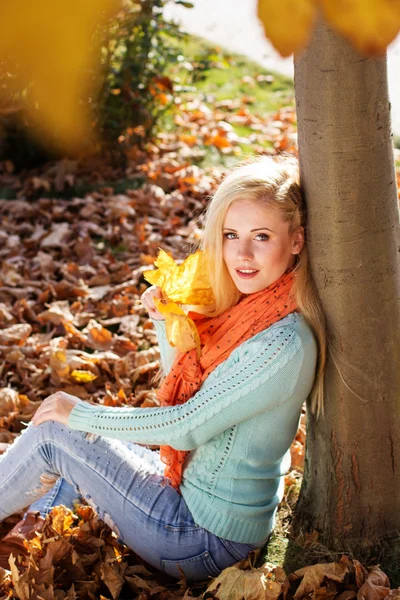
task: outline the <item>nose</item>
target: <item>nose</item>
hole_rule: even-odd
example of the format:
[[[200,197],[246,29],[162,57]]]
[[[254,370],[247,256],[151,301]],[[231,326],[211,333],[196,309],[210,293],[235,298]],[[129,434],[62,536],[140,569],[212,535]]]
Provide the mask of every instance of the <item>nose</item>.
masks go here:
[[[251,241],[244,240],[240,240],[238,244],[237,251],[237,258],[240,260],[249,260],[253,259],[254,255],[252,247]]]

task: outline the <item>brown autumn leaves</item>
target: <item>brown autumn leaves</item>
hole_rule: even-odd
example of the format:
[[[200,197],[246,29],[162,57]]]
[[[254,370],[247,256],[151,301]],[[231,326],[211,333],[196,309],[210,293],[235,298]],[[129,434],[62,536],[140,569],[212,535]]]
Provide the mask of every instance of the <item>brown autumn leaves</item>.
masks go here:
[[[15,188],[16,200],[0,200],[0,381],[0,450],[4,450],[30,419],[42,399],[59,388],[104,405],[153,406],[157,404],[152,381],[160,361],[154,330],[138,300],[146,285],[141,275],[153,261],[160,246],[178,258],[184,258],[199,238],[199,217],[220,174],[214,169],[204,170],[191,163],[212,131],[215,145],[225,155],[240,155],[240,140],[229,127],[229,123],[244,123],[253,130],[255,146],[267,137],[272,143],[271,152],[295,148],[295,119],[289,109],[262,121],[247,110],[247,102],[231,101],[211,111],[195,101],[180,116],[183,124],[176,134],[162,134],[141,162],[131,163],[124,175],[133,182],[124,193],[117,193],[112,186],[98,186],[98,191],[69,199],[57,199],[58,193],[80,182],[89,168],[66,160],[18,177],[9,163],[0,164],[0,184]],[[184,579],[178,584],[150,568],[125,547],[118,544],[114,535],[89,507],[82,505],[74,513],[59,507],[48,517],[44,531],[27,544],[29,551],[27,558],[10,560],[10,572],[0,571],[0,598],[82,600],[126,598],[163,600],[196,597],[228,599],[275,599],[310,598],[314,600],[379,600],[385,596],[397,598],[386,577],[377,567],[368,574],[358,562],[344,559],[336,563],[313,566],[287,577],[281,567],[260,563],[259,552],[240,564],[224,571],[220,577],[203,585],[188,587]],[[304,443],[304,423],[292,448],[293,466],[301,465]],[[102,177],[113,178],[108,166],[100,167],[90,175],[100,185]],[[1,525],[1,536],[19,519],[16,514]],[[297,477],[293,471],[286,479],[288,494]],[[145,184],[135,190],[138,179]]]

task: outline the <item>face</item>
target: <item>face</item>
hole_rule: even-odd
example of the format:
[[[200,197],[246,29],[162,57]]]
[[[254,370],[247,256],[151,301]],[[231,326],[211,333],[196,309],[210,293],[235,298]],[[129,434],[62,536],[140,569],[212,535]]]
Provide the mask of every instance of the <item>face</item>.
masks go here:
[[[231,277],[239,291],[245,294],[251,294],[262,290],[277,280],[295,261],[295,255],[299,253],[304,243],[304,231],[301,226],[296,232],[289,234],[289,224],[284,222],[281,217],[278,209],[253,200],[239,199],[230,206],[226,215],[223,228],[223,257]]]

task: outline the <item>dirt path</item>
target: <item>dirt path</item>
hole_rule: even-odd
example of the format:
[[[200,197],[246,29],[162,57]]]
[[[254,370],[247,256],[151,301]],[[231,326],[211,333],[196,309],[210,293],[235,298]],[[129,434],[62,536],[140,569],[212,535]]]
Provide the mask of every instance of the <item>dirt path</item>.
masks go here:
[[[282,59],[274,50],[264,36],[256,15],[256,0],[193,0],[195,5],[194,9],[187,9],[181,6],[173,5],[167,5],[165,9],[166,16],[181,22],[183,28],[189,32],[203,37],[236,52],[243,54],[260,63],[267,68],[282,73],[293,76],[293,64],[292,59]],[[388,57],[389,93],[392,106],[392,117],[393,129],[396,134],[400,136],[400,35],[390,47]]]

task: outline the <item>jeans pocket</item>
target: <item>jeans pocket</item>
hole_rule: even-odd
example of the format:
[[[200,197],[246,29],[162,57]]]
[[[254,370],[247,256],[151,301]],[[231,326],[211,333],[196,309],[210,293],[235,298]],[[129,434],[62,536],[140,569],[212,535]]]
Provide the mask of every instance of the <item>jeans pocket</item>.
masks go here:
[[[161,559],[161,567],[164,572],[175,578],[180,579],[182,575],[180,569],[182,570],[188,582],[196,582],[206,580],[210,577],[216,577],[222,572],[216,565],[209,552],[206,551],[201,554],[186,559],[174,560]]]

